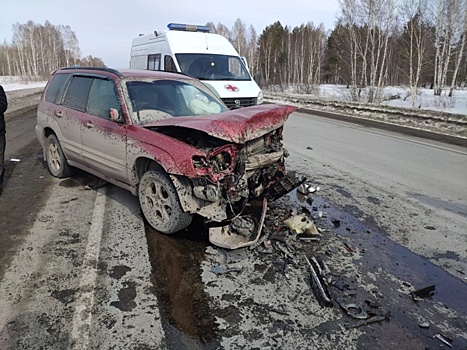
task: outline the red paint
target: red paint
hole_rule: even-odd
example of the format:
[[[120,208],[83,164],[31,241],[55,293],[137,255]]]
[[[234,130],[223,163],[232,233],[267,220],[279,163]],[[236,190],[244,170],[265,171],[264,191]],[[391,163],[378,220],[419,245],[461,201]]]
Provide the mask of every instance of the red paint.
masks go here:
[[[157,126],[177,126],[202,131],[211,136],[234,143],[241,144],[264,135],[284,124],[290,114],[298,108],[286,105],[278,105],[266,104],[264,105],[254,106],[206,116],[169,118],[145,125],[146,127]]]

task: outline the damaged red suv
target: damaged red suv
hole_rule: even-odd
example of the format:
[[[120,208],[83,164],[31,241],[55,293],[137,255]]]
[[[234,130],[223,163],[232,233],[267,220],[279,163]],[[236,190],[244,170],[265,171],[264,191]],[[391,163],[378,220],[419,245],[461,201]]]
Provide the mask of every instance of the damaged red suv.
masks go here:
[[[84,68],[65,68],[54,72],[45,89],[38,107],[36,133],[43,148],[44,156],[51,174],[60,178],[69,176],[74,166],[130,191],[138,196],[142,211],[149,224],[158,231],[168,234],[184,229],[190,224],[193,214],[198,214],[210,221],[220,222],[227,221],[241,212],[251,198],[262,198],[272,191],[275,197],[280,191],[280,183],[285,175],[284,159],[286,152],[282,145],[283,124],[295,107],[280,105],[266,105],[230,110],[201,82],[183,74],[155,71]]]

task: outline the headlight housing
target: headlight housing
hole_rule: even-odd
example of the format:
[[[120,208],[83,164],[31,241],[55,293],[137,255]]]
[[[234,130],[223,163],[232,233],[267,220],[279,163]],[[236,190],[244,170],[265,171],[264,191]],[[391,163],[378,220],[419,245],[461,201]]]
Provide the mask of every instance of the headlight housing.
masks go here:
[[[263,103],[264,101],[263,95],[262,91],[260,91],[257,97],[257,103],[258,105]]]

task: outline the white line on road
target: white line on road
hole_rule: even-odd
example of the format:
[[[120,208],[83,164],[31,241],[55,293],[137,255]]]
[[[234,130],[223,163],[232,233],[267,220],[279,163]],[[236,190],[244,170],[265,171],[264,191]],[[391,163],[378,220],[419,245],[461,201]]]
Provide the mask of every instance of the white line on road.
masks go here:
[[[73,326],[71,336],[71,345],[73,349],[88,349],[89,341],[90,328],[92,320],[92,311],[94,300],[94,292],[97,274],[97,266],[99,255],[106,201],[106,191],[105,187],[101,187],[98,191],[96,197],[90,230],[89,229],[88,242],[86,248],[86,252],[83,264],[82,276],[79,287],[79,295],[75,304],[75,313],[73,319]]]

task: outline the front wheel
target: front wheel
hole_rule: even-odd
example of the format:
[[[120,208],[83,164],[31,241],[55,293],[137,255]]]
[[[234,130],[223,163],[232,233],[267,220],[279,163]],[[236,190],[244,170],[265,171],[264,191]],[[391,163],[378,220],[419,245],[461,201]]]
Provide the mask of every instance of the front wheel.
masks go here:
[[[48,136],[46,147],[47,159],[47,165],[49,170],[52,175],[58,178],[63,178],[71,176],[71,169],[63,152],[57,137],[53,134]]]
[[[180,204],[176,190],[173,184],[166,174],[153,170],[148,170],[142,177],[139,184],[138,195],[141,208],[144,216],[150,225],[159,232],[166,234],[171,234],[187,227],[192,222],[192,214],[184,212]]]

